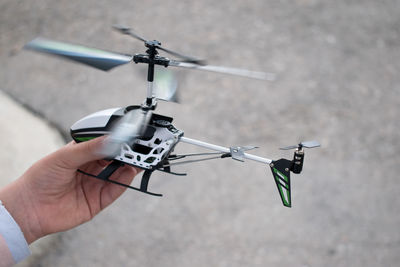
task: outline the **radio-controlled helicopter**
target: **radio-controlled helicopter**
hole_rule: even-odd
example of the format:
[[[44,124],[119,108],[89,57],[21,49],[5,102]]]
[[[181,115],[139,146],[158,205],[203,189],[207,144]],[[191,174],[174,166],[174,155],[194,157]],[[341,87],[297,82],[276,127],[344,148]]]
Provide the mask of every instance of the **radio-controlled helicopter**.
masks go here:
[[[87,116],[73,124],[70,130],[72,138],[77,142],[84,142],[108,134],[103,150],[104,156],[112,162],[98,174],[92,174],[77,170],[85,175],[113,183],[154,196],[162,196],[161,194],[150,192],[148,186],[151,175],[154,171],[160,171],[174,175],[187,175],[183,173],[178,173],[171,170],[174,165],[184,164],[219,158],[230,158],[240,161],[247,159],[266,164],[270,167],[282,201],[284,206],[291,207],[291,187],[290,172],[298,174],[302,171],[304,159],[304,148],[311,148],[321,146],[317,141],[302,142],[297,145],[281,148],[285,150],[295,149],[292,160],[285,159],[273,160],[250,154],[246,152],[257,147],[241,146],[224,147],[185,137],[183,131],[173,126],[173,118],[154,113],[157,105],[157,98],[154,94],[154,81],[155,65],[180,67],[224,73],[252,78],[267,80],[272,79],[272,74],[245,70],[207,65],[204,61],[178,53],[162,47],[160,42],[155,40],[151,41],[142,38],[129,28],[120,26],[113,27],[121,33],[129,35],[143,42],[147,49],[145,54],[129,55],[111,52],[39,38],[35,39],[27,44],[25,48],[51,54],[56,55],[106,71],[118,66],[132,62],[148,64],[147,79],[147,96],[143,104],[100,111]],[[109,178],[124,163],[144,170],[139,187],[123,184]],[[173,154],[174,148],[180,142],[195,145],[213,151],[208,153],[178,154]],[[180,59],[174,60],[158,55],[158,49]],[[181,160],[185,158],[194,158],[191,160]]]

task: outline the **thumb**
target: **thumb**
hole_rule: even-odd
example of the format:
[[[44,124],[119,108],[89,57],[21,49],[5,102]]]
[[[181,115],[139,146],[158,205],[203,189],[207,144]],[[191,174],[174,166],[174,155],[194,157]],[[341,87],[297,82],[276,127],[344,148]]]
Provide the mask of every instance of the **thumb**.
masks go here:
[[[103,153],[101,153],[104,144],[105,136],[101,136],[89,141],[78,143],[72,142],[62,148],[56,152],[56,158],[67,168],[77,169],[79,167],[85,164],[93,161],[102,159],[105,157]]]

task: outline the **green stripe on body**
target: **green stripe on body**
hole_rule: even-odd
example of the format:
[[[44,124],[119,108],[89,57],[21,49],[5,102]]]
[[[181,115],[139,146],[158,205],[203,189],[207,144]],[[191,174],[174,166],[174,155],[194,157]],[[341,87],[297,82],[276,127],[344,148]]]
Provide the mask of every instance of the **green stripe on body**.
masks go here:
[[[75,137],[75,139],[76,141],[83,142],[91,140],[97,137]]]

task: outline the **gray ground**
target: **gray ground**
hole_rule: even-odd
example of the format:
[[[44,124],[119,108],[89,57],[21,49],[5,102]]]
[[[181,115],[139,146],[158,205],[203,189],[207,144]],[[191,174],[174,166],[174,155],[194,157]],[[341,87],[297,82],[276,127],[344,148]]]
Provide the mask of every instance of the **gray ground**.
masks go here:
[[[97,110],[142,102],[145,95],[144,69],[140,66],[123,66],[108,73],[20,49],[25,43],[38,36],[121,52],[144,52],[141,43],[112,31],[109,26],[115,23],[130,25],[147,38],[157,38],[168,48],[208,59],[210,64],[240,67],[277,73],[275,82],[264,82],[196,71],[174,70],[180,81],[181,105],[160,103],[158,112],[175,117],[175,126],[184,130],[186,136],[223,145],[257,145],[261,147],[256,153],[270,158],[291,157],[290,153],[281,152],[276,148],[306,139],[318,139],[324,148],[308,151],[303,175],[293,176],[292,183],[294,208],[282,208],[269,168],[253,162],[242,163],[226,160],[181,167],[178,171],[189,171],[185,178],[156,174],[150,188],[166,195],[160,199],[129,192],[91,222],[61,235],[55,245],[42,257],[37,260],[37,266],[274,266],[396,266],[400,258],[400,215],[398,174],[400,170],[398,153],[400,148],[399,120],[400,86],[400,1],[336,1],[308,0],[286,1],[141,1],[34,1],[0,0],[0,85],[2,89],[55,124],[67,135],[70,125],[80,118]],[[190,147],[182,146],[180,151],[189,151]]]

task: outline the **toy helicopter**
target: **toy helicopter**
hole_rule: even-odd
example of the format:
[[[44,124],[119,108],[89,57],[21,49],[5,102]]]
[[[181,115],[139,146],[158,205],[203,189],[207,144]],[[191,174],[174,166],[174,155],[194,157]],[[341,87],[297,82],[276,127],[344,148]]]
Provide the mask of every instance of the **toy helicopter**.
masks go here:
[[[112,162],[98,174],[92,174],[77,170],[85,175],[113,183],[154,196],[162,196],[162,194],[155,193],[148,190],[148,186],[151,175],[154,171],[159,171],[174,175],[187,175],[183,173],[172,172],[171,168],[175,165],[192,163],[206,160],[222,158],[230,158],[240,161],[247,159],[266,164],[270,167],[284,207],[291,207],[291,189],[290,172],[298,174],[302,171],[304,159],[304,148],[320,147],[319,143],[315,141],[302,142],[297,145],[281,148],[285,150],[295,149],[292,160],[285,159],[273,160],[250,154],[245,151],[257,148],[252,146],[240,146],[224,147],[189,138],[184,136],[184,131],[178,129],[172,125],[173,118],[153,113],[156,108],[158,99],[154,94],[154,85],[155,65],[180,67],[217,72],[265,80],[273,79],[273,74],[230,68],[207,65],[204,61],[178,53],[162,47],[160,42],[155,40],[151,41],[144,39],[129,28],[121,26],[112,26],[118,31],[142,41],[147,49],[145,54],[128,55],[89,48],[81,46],[38,38],[28,43],[25,48],[59,56],[106,71],[118,66],[132,62],[148,64],[147,79],[147,95],[143,104],[110,109],[97,112],[83,118],[71,126],[70,132],[73,139],[77,142],[84,142],[104,135],[108,135],[103,150],[104,156]],[[145,170],[138,188],[112,180],[109,178],[124,163]],[[213,151],[206,153],[182,154],[173,154],[174,148],[180,142],[195,145]],[[158,49],[180,59],[174,60],[159,55]],[[194,158],[190,160],[181,160],[185,158]]]

